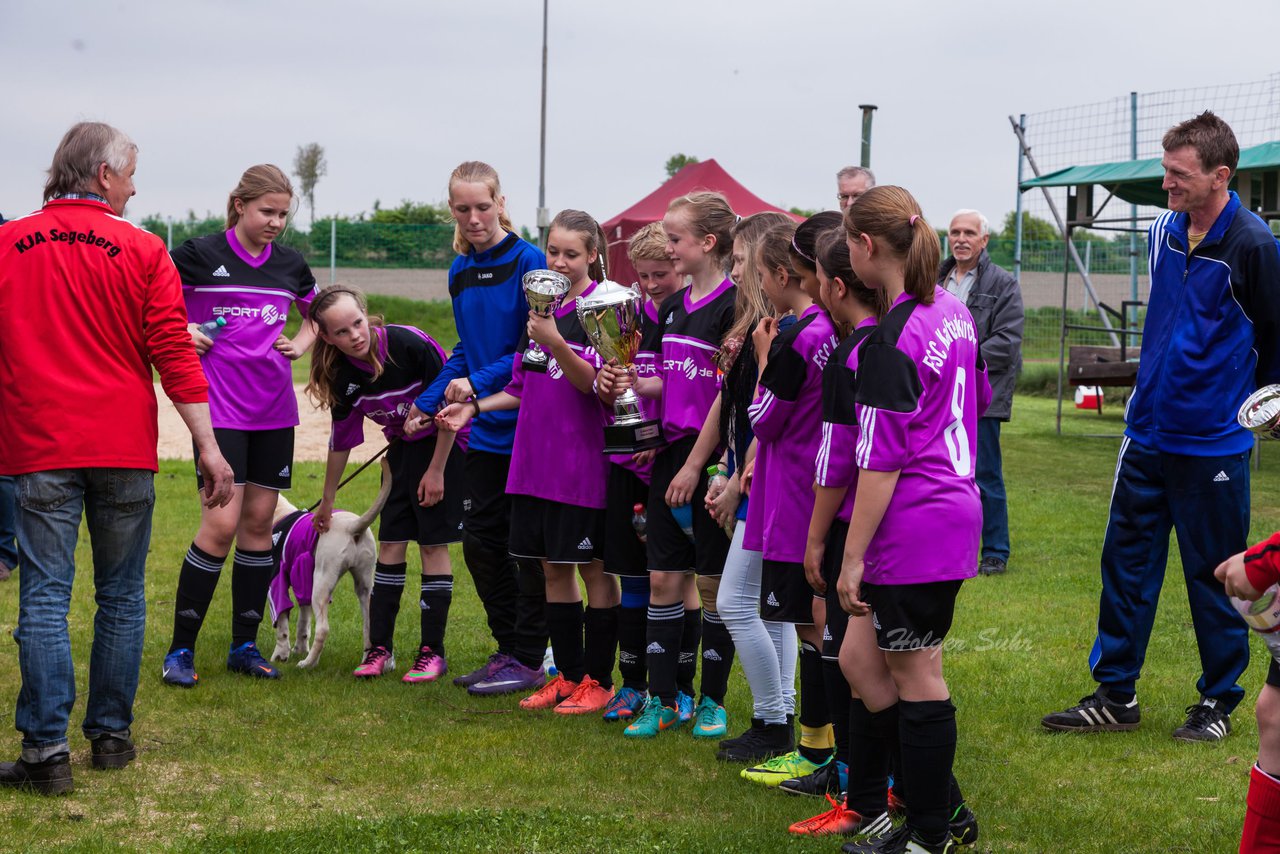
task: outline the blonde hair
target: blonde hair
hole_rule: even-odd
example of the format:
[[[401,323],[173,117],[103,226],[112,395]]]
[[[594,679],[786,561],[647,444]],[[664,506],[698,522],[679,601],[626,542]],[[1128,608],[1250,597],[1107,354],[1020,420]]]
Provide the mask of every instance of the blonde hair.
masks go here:
[[[667,261],[671,259],[666,250],[667,240],[662,223],[658,221],[647,224],[634,233],[628,242],[628,256],[633,265],[639,260],[658,261]]]
[[[345,356],[339,348],[325,341],[321,335],[317,334],[311,353],[311,364],[308,383],[305,389],[306,394],[322,409],[331,408],[339,402],[334,386],[339,360]],[[361,311],[367,318],[370,329],[384,325],[383,317],[376,315],[369,316],[365,294],[355,287],[335,283],[323,289],[313,298],[307,316],[316,326],[318,332],[328,332],[322,316],[341,296],[347,296],[354,300]],[[376,342],[371,333],[370,346],[366,360],[372,368],[372,379],[376,380],[382,375],[385,366],[380,356]]]
[[[697,191],[675,199],[669,204],[668,213],[685,210],[688,224],[693,232],[701,238],[711,234],[716,240],[712,253],[715,260],[724,268],[732,252],[733,229],[738,219],[724,195],[708,191]]]
[[[251,167],[243,173],[238,184],[231,192],[228,199],[226,225],[228,229],[234,228],[240,217],[234,204],[238,200],[246,204],[270,193],[283,193],[291,196],[290,213],[292,213],[294,191],[287,175],[277,166],[270,164],[260,164]]]
[[[491,165],[478,161],[467,161],[458,165],[451,174],[448,183],[450,205],[452,206],[452,191],[455,183],[472,183],[483,184],[490,192],[491,199],[496,205],[501,200],[502,194],[498,173]],[[464,237],[461,226],[455,219],[455,228],[453,242],[453,248],[456,254],[467,255],[473,248],[472,244]],[[514,232],[514,228],[505,210],[499,210],[499,227],[506,232]]]
[[[912,195],[902,187],[889,185],[871,188],[847,209],[844,220],[846,234],[856,240],[863,234],[870,235],[891,254],[902,262],[905,292],[926,305],[933,303],[937,272],[941,259],[941,245],[937,234],[924,218],[920,207]]]
[[[759,241],[770,228],[790,222],[790,218],[780,212],[770,211],[751,215],[740,220],[731,230],[730,248],[735,240],[740,241],[748,260],[736,285],[735,313],[734,324],[725,336],[725,341],[740,340],[745,347],[746,339],[762,318],[774,313],[762,289],[759,276],[755,266],[755,259]],[[730,364],[722,364],[721,369],[726,372]]]
[[[64,135],[55,151],[42,197],[45,202],[57,196],[90,191],[96,186],[98,167],[105,163],[114,173],[123,174],[136,154],[137,146],[126,134],[107,124],[96,122],[81,122],[72,126]]]

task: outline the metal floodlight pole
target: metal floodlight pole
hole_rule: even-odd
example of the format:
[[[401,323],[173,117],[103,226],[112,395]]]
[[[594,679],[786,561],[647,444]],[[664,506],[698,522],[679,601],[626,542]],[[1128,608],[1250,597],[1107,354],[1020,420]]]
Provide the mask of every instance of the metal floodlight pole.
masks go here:
[[[550,220],[546,206],[545,173],[546,141],[547,113],[546,109],[547,97],[548,37],[548,10],[549,0],[544,0],[543,7],[542,57],[541,80],[541,112],[539,182],[537,221],[539,245],[545,251],[547,234]]]
[[[858,106],[862,113],[861,154],[860,164],[862,168],[869,168],[871,155],[871,137],[873,114],[878,106],[871,104],[863,104]]]
[[[1019,282],[1022,265],[1023,235],[1023,193],[1021,188],[1025,158],[1021,143],[1019,142],[1017,172],[1017,192],[1015,212],[1014,279]],[[1020,114],[1019,121],[1019,126],[1025,136],[1026,122],[1026,114]]]

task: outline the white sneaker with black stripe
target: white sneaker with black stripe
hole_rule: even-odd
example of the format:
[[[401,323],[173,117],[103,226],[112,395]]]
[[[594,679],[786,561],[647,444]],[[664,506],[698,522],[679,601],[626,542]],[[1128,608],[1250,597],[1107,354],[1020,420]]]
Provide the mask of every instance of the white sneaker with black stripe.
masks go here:
[[[1199,703],[1186,707],[1187,718],[1184,724],[1173,731],[1173,738],[1184,741],[1195,742],[1214,742],[1222,740],[1231,730],[1229,715],[1220,709],[1218,701],[1207,697],[1202,697]]]
[[[1065,710],[1047,715],[1042,718],[1042,724],[1045,728],[1058,731],[1090,732],[1135,730],[1139,727],[1140,713],[1136,697],[1127,703],[1110,701],[1105,688],[1100,687],[1095,693],[1083,698],[1080,703]]]

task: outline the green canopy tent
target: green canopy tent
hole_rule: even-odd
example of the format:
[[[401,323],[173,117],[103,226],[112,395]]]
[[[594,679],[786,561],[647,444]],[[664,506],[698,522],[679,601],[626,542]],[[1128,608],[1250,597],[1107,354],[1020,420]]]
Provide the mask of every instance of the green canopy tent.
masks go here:
[[[1022,191],[1053,187],[1085,187],[1100,186],[1122,201],[1139,205],[1164,207],[1168,197],[1161,188],[1163,173],[1159,158],[1082,166],[1073,166],[1024,181],[1019,185]],[[1277,178],[1280,174],[1280,141],[1272,141],[1241,150],[1237,171],[1231,182],[1231,188],[1237,191],[1246,207],[1265,217],[1280,215],[1280,195],[1277,191]]]

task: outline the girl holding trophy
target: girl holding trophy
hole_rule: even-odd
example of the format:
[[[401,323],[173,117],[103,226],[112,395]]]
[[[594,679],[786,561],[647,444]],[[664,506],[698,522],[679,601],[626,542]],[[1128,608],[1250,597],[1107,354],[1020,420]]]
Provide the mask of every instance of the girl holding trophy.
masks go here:
[[[618,585],[603,572],[601,559],[608,459],[603,452],[606,411],[592,387],[601,364],[575,311],[576,300],[591,293],[603,276],[600,258],[607,244],[595,220],[581,211],[567,210],[556,215],[549,232],[547,256],[552,272],[567,280],[569,290],[549,317],[530,310],[525,337],[514,361],[511,381],[501,392],[445,407],[435,419],[444,428],[457,431],[474,417],[494,411],[518,410],[507,490],[511,497],[510,551],[514,557],[540,560],[546,579],[546,619],[558,673],[554,679],[520,702],[524,709],[553,709],[565,715],[602,711],[613,695],[612,675],[617,637]],[[545,372],[526,370],[523,355],[535,341],[548,356]],[[588,605],[584,616],[577,576],[586,584]]]

